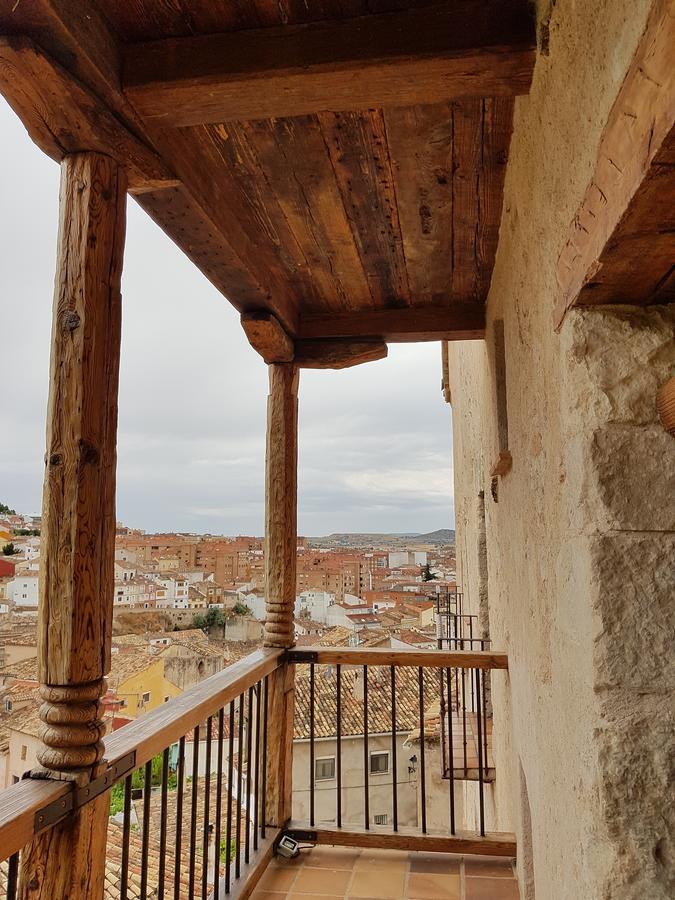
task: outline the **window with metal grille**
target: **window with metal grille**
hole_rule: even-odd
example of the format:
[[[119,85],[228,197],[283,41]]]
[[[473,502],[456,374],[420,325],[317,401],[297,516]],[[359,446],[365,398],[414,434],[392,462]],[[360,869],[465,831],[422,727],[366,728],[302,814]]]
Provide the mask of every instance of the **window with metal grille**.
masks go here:
[[[383,814],[379,815],[374,815],[374,825],[387,825],[388,821],[388,817],[387,814]]]

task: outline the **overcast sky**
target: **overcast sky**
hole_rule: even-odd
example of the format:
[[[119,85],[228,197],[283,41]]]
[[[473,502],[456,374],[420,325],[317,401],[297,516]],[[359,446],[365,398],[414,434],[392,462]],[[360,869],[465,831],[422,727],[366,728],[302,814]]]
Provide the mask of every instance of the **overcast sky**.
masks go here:
[[[189,531],[229,534],[262,534],[265,415],[267,388],[266,366],[246,341],[233,308],[146,215],[130,199],[123,281],[123,329],[120,383],[117,495],[117,519],[144,530]],[[390,345],[389,359],[338,372],[302,371],[300,384],[299,469],[299,532],[310,536],[339,531],[415,532],[453,526],[450,409],[440,395],[440,344]],[[24,513],[39,513],[42,487],[49,343],[58,203],[59,167],[33,145],[19,121],[0,97],[0,198],[0,295],[0,500]]]

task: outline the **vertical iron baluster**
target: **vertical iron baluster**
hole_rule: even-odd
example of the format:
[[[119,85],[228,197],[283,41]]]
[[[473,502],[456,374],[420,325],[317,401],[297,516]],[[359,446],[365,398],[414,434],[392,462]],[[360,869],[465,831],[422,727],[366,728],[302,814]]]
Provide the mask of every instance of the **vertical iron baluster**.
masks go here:
[[[425,754],[424,703],[424,671],[422,667],[418,667],[419,696],[420,716],[419,720],[420,726],[420,788],[421,810],[422,833],[426,834],[426,789]]]
[[[391,748],[392,758],[392,805],[393,827],[395,833],[398,829],[398,808],[397,785],[397,751],[396,704],[396,670],[394,664],[390,666],[391,683],[391,718],[392,740]]]
[[[190,839],[189,864],[189,888],[188,897],[192,900],[195,888],[196,844],[197,814],[198,792],[198,772],[199,756],[200,728],[198,725],[194,728],[193,735],[193,754],[191,798]]]
[[[207,900],[208,888],[208,872],[209,868],[208,861],[210,826],[210,780],[211,758],[212,727],[213,723],[212,717],[208,717],[206,725],[207,730],[206,737],[205,760],[204,797],[204,816],[202,830],[203,836],[202,859],[202,900]]]
[[[122,850],[121,863],[120,892],[120,900],[127,900],[128,890],[129,850],[130,828],[131,804],[132,775],[130,775],[125,779],[124,796],[123,821]]]
[[[229,707],[229,725],[228,748],[228,773],[227,780],[228,784],[227,803],[226,849],[225,878],[225,893],[229,894],[230,890],[231,876],[231,854],[232,832],[232,812],[233,790],[233,768],[234,746],[235,714],[235,702],[232,700]]]
[[[489,766],[488,759],[488,745],[487,722],[487,708],[486,685],[487,676],[485,671],[482,676],[482,708],[483,722],[484,766],[487,774],[487,771]]]
[[[7,883],[7,900],[16,900],[17,885],[18,879],[18,873],[19,853],[17,852],[10,857],[8,862]]]
[[[468,768],[467,743],[466,692],[466,671],[463,667],[461,670],[462,684],[462,698],[461,705],[463,736],[463,748],[464,770],[465,777],[466,777]]]
[[[263,729],[263,747],[262,770],[262,795],[260,800],[261,808],[261,837],[265,839],[267,810],[266,806],[267,794],[267,754],[268,732],[268,676],[265,676],[264,683]]]
[[[315,709],[315,667],[313,663],[310,666],[310,687],[309,710],[309,727],[310,731],[309,740],[309,774],[310,796],[310,827],[314,827],[315,821],[315,797],[314,793],[315,789],[315,749],[314,745]]]
[[[142,847],[141,866],[140,900],[147,900],[147,877],[149,845],[149,827],[152,773],[152,759],[146,763],[144,770],[143,799]]]
[[[368,710],[368,668],[365,664],[363,667],[363,677],[364,681],[363,690],[364,741],[364,821],[365,829],[369,830],[369,771]]]
[[[336,790],[337,794],[336,801],[336,819],[338,829],[342,824],[342,772],[341,749],[341,714],[342,710],[341,685],[341,665],[337,663],[336,668],[336,731],[337,769]]]
[[[218,716],[218,747],[216,805],[215,812],[215,828],[214,841],[215,857],[213,879],[214,891],[213,900],[218,900],[219,896],[220,866],[221,825],[222,813],[222,791],[223,769],[224,734],[224,708],[220,708]]]
[[[477,743],[478,765],[479,795],[479,808],[480,830],[481,837],[485,835],[484,808],[484,784],[483,769],[482,746],[481,721],[480,713],[477,714]],[[475,668],[476,692],[480,697],[480,668]]]
[[[163,751],[162,762],[161,789],[160,814],[160,829],[159,852],[158,879],[157,900],[163,900],[164,894],[166,843],[167,814],[168,800],[169,753],[169,747]]]
[[[448,718],[448,731],[449,783],[450,805],[450,829],[451,835],[454,835],[456,830],[455,821],[454,773],[454,745],[452,715],[452,703],[448,702],[447,712]],[[446,678],[448,698],[451,698],[452,685],[451,684],[451,670],[446,667]]]
[[[476,713],[476,706],[474,694],[474,682],[473,678],[470,678],[471,696],[471,711]],[[469,632],[470,638],[469,649],[473,652],[473,616],[469,616]]]
[[[253,686],[248,688],[248,711],[246,723],[246,816],[245,853],[245,863],[248,864],[250,860],[250,836],[252,819],[251,812],[251,799],[252,777],[251,766],[252,744],[252,720]]]
[[[237,787],[236,810],[235,833],[236,852],[235,861],[235,877],[239,878],[241,870],[240,845],[241,845],[241,821],[242,799],[242,783],[243,779],[242,766],[242,750],[244,737],[243,733],[244,721],[244,713],[245,695],[242,693],[239,698],[239,710],[237,760],[238,760],[237,773]]]
[[[174,880],[174,900],[180,900],[181,894],[181,846],[182,840],[184,785],[185,755],[185,737],[181,737],[179,743],[178,767],[177,780],[176,807],[176,838]]]
[[[262,683],[258,682],[255,689],[255,774],[254,797],[254,816],[253,839],[253,846],[254,850],[258,850],[259,819],[260,797],[260,735],[261,705]]]

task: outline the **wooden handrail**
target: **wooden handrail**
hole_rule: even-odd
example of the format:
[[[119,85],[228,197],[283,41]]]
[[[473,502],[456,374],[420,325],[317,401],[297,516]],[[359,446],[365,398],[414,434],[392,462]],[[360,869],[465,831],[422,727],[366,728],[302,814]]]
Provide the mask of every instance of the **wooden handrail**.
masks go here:
[[[284,651],[279,649],[259,649],[223,670],[199,683],[164,705],[155,709],[109,735],[105,740],[105,759],[110,765],[132,752],[136,754],[135,767],[142,765],[217,712],[251,686],[278,668],[284,658]]]
[[[395,650],[387,648],[329,647],[311,646],[289,652],[290,662],[314,662],[318,664],[324,664],[427,667],[432,668],[453,668],[508,669],[508,655],[503,652],[481,651],[409,650]]]
[[[111,766],[131,753],[135,753],[134,769],[141,766],[237,697],[251,686],[278,668],[284,659],[284,650],[260,649],[196,685],[182,694],[111,734],[105,740],[105,761]],[[73,782],[48,779],[26,778],[2,791],[0,795],[0,860],[7,859],[28,844],[35,835],[35,817],[39,811],[67,797],[74,786]]]

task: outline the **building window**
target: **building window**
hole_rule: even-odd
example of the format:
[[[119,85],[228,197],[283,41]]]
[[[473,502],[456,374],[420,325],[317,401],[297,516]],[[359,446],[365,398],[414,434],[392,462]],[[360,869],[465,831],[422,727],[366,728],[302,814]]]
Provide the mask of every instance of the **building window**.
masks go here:
[[[4,703],[5,711],[7,712],[11,712],[12,710],[12,701],[8,699],[5,699],[5,705]]]
[[[386,774],[389,770],[389,754],[387,750],[383,752],[374,752],[370,754],[370,774]]]
[[[26,745],[22,745],[21,750],[21,761],[25,761],[27,757],[27,747]]]
[[[315,781],[334,779],[335,775],[335,757],[328,757],[324,758],[318,758],[315,762]]]
[[[142,695],[142,700],[143,704],[149,703],[150,701],[151,696],[150,692],[144,692]]]
[[[383,814],[379,815],[374,815],[374,825],[387,825],[388,821],[388,817],[387,814]]]
[[[123,698],[119,700],[119,704],[120,708],[125,708],[127,705],[127,700]]]

